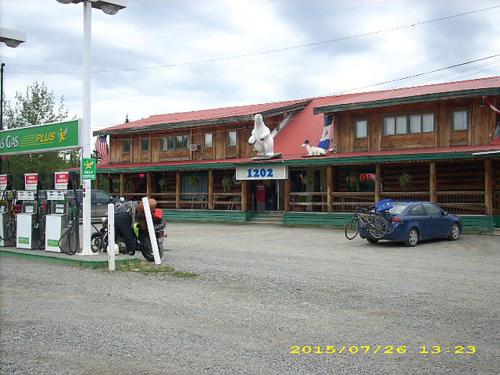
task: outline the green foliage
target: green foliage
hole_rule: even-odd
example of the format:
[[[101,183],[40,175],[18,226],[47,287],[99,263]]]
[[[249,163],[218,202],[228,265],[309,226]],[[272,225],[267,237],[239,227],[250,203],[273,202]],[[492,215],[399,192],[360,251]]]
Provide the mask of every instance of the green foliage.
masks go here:
[[[64,97],[60,98],[59,103],[57,103],[53,91],[49,91],[47,85],[43,82],[34,82],[26,88],[25,94],[17,92],[15,95],[15,101],[14,106],[7,102],[4,118],[4,128],[8,129],[27,126],[38,125],[45,123],[62,121],[68,119],[68,111],[64,106]],[[59,171],[78,166],[80,157],[79,151],[72,151],[64,152],[51,152],[36,154],[30,154],[9,156],[3,163],[3,173],[10,173],[13,177],[13,183],[15,188],[22,188],[24,185],[24,173],[31,172],[37,172],[41,177],[42,184],[47,188],[51,188],[52,175],[55,171]]]
[[[406,173],[402,173],[399,177],[399,183],[401,188],[405,191],[410,185],[412,181],[412,177],[411,175]]]
[[[233,182],[232,177],[225,176],[222,180],[223,191],[227,193],[228,192],[230,192],[233,185]]]

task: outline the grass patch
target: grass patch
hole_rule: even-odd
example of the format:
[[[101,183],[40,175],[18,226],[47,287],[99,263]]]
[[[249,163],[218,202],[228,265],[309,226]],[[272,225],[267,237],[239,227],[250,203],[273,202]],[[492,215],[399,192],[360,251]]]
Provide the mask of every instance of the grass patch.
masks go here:
[[[160,273],[179,278],[193,278],[198,276],[198,274],[190,272],[176,271],[172,265],[166,264],[157,265],[153,263],[139,260],[130,260],[130,261],[117,264],[115,269],[118,271],[130,272],[149,273]]]

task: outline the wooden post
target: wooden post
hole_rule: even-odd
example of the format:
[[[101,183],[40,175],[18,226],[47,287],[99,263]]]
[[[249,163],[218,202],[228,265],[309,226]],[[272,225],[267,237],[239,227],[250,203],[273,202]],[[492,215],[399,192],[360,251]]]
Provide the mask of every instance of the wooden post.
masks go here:
[[[146,196],[149,197],[151,196],[152,190],[152,174],[151,172],[147,172],[146,175]]]
[[[431,161],[429,167],[429,185],[430,201],[436,203],[437,203],[437,180],[436,163],[435,161]]]
[[[181,176],[180,171],[177,171],[176,176],[176,209],[179,209],[180,207],[180,201],[181,183]]]
[[[241,210],[243,211],[247,211],[248,209],[248,182],[247,180],[243,180],[241,184]]]
[[[120,192],[120,197],[123,197],[124,193],[124,174],[122,173],[120,173],[120,189],[119,194]]]
[[[493,175],[492,160],[487,158],[484,162],[485,184],[484,192],[485,214],[488,215],[493,215]]]
[[[327,190],[326,188],[327,196],[327,211],[330,212],[332,211],[333,187],[334,189],[333,178],[333,166],[331,165],[327,165],[326,170]]]
[[[213,210],[214,209],[213,198],[213,171],[211,168],[208,172],[208,208],[209,210]]]
[[[290,211],[290,196],[291,186],[291,182],[290,178],[287,178],[285,181],[284,201],[284,211]]]
[[[375,202],[377,202],[381,200],[381,177],[382,171],[381,164],[376,164],[375,167]]]

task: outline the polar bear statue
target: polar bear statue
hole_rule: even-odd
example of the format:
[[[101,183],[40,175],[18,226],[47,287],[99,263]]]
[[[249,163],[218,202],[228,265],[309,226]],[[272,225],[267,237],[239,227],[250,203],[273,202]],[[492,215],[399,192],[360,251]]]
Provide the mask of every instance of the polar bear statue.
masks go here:
[[[248,141],[248,143],[253,145],[256,151],[259,156],[271,157],[274,156],[274,140],[270,130],[264,123],[263,118],[261,114],[256,114],[254,117],[254,127],[252,131],[251,136]]]

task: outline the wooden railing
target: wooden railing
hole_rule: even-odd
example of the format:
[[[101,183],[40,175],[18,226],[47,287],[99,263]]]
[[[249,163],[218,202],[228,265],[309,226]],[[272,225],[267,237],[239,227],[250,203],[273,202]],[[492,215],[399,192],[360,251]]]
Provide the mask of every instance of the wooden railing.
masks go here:
[[[238,192],[234,193],[212,193],[214,209],[221,209],[234,210],[241,210],[241,193]]]
[[[323,211],[327,211],[328,206],[327,201],[327,192],[290,192],[290,208],[293,210],[306,210],[311,211],[315,210]]]
[[[175,208],[176,202],[176,194],[175,192],[172,192],[168,193],[151,193],[150,196],[155,199],[156,199],[159,206],[159,207],[164,208]]]
[[[375,194],[371,192],[334,192],[333,194],[332,211],[337,212],[349,212],[353,211],[355,207],[362,206],[367,207],[373,205],[375,198]]]
[[[194,209],[192,208],[202,209],[208,209],[208,193],[204,192],[191,192],[187,193],[183,191],[180,195],[180,208],[187,208]]]
[[[429,200],[430,198],[430,193],[428,192],[381,192],[379,196],[383,199],[389,198],[399,200]]]
[[[439,205],[451,213],[462,214],[485,214],[486,208],[485,206],[484,191],[437,191],[437,204]]]

